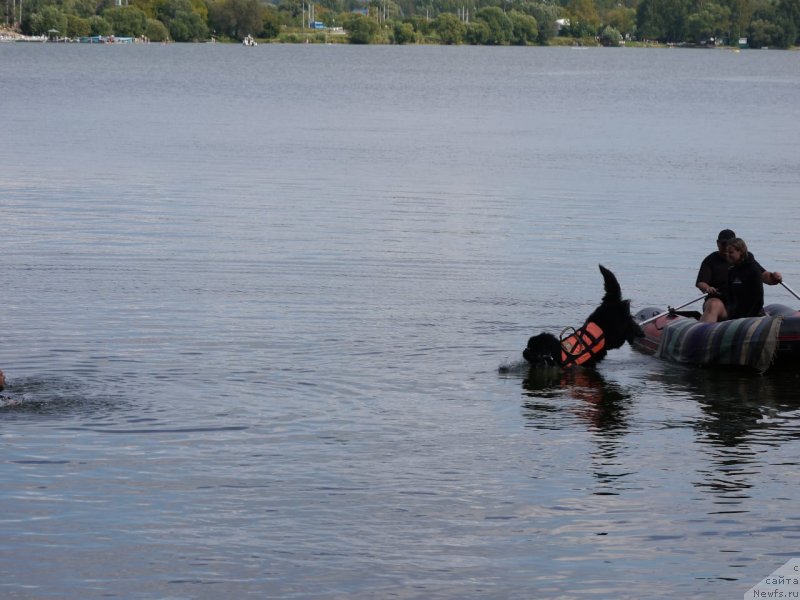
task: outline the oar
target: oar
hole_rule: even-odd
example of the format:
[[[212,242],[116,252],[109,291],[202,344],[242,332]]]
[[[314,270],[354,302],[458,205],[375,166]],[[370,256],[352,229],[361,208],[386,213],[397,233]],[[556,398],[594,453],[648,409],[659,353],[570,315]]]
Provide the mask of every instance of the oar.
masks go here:
[[[799,295],[791,288],[786,284],[783,282],[781,282],[781,285],[786,289],[794,296],[799,300],[800,300],[800,295]]]
[[[679,306],[673,308],[669,308],[667,311],[663,312],[641,322],[638,324],[641,326],[658,319],[669,314],[673,311],[675,311],[690,305],[706,297],[708,295],[704,293],[704,294],[685,303]],[[800,297],[797,298],[800,299]]]

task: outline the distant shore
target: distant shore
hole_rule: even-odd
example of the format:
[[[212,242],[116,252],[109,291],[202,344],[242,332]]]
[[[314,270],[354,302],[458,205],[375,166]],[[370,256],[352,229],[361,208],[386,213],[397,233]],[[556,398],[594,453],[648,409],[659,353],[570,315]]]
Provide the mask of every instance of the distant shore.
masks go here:
[[[319,32],[289,32],[272,39],[256,39],[257,44],[348,44],[346,36],[341,34],[328,36],[324,36]],[[83,39],[51,38],[45,35],[35,36],[28,36],[6,27],[0,27],[0,42],[65,43],[76,43],[88,40]],[[736,51],[741,49],[737,46],[727,46],[723,45],[713,46],[686,43],[674,44],[663,43],[652,41],[625,41],[620,43],[620,47],[649,48],[680,48],[713,49]],[[545,46],[538,46],[532,45],[527,47],[602,47],[601,43],[594,38],[580,39],[561,37],[555,37]],[[99,43],[142,43],[147,40],[141,40],[137,38],[123,38],[111,36],[94,36],[100,38]],[[209,43],[242,44],[236,40],[226,40],[222,41],[214,38],[205,41],[184,43]],[[792,47],[787,50],[800,50],[800,47]],[[427,45],[421,43],[407,45]],[[375,43],[371,45],[387,45]],[[93,40],[95,44],[99,40]]]

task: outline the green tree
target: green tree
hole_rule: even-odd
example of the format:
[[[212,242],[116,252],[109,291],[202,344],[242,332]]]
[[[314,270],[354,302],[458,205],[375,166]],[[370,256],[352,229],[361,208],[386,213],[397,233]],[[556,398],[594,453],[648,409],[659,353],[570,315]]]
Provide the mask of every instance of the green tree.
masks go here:
[[[688,14],[688,0],[642,0],[637,10],[637,24],[640,36],[644,39],[653,39],[668,43],[684,41]]]
[[[665,20],[666,26],[666,42],[680,42],[685,40],[685,26],[688,16],[689,0],[665,0],[666,4],[666,16]]]
[[[488,24],[482,20],[477,20],[467,24],[466,27],[465,40],[472,45],[485,45],[489,44],[492,37],[492,33]]]
[[[511,11],[508,16],[512,24],[512,30],[511,43],[515,45],[526,45],[536,43],[538,39],[538,24],[534,17],[515,11]]]
[[[489,34],[488,39],[483,43],[491,45],[504,45],[509,43],[512,38],[513,32],[513,24],[507,15],[499,7],[491,6],[479,10],[476,15],[476,19],[485,22],[489,29]]]
[[[605,22],[610,26],[619,31],[623,36],[627,34],[634,34],[636,30],[636,10],[620,6],[609,11],[606,15]]]
[[[171,19],[168,27],[171,38],[177,42],[186,42],[203,40],[208,38],[209,34],[208,27],[200,15],[194,12],[186,12],[180,11]]]
[[[208,10],[204,0],[153,0],[153,16],[159,19],[169,28],[172,20],[181,16],[181,20],[188,24],[190,20],[185,16],[194,13],[198,15],[204,24],[208,21]],[[146,14],[150,15],[145,11]]]
[[[208,12],[205,4],[200,0],[155,0],[153,6],[155,17],[164,23],[172,40],[179,42],[196,41],[209,38],[209,31],[207,25]]]
[[[549,40],[557,34],[557,21],[560,17],[559,9],[555,5],[536,2],[526,7],[528,13],[536,19],[538,27],[538,42],[541,44],[547,44]]]
[[[108,9],[104,11],[103,15],[111,24],[115,35],[122,36],[138,37],[143,35],[146,29],[147,23],[147,18],[142,10],[133,6],[122,6]]]
[[[686,22],[686,34],[689,39],[695,42],[702,42],[711,38],[717,39],[730,30],[730,9],[715,3],[708,3],[702,7],[699,11],[689,15]]]
[[[169,33],[165,25],[160,20],[148,18],[146,28],[144,34],[148,39],[154,42],[161,42],[169,40]]]
[[[157,7],[161,2],[161,0],[128,0],[131,6],[138,8],[143,11],[148,18],[157,18]],[[79,1],[92,1],[90,0],[76,0]]]
[[[569,21],[569,25],[564,27],[561,31],[562,35],[571,36],[575,38],[587,38],[595,36],[597,32],[596,28],[589,21],[570,18]]]
[[[798,36],[798,30],[793,21],[783,16],[779,15],[776,21],[776,23],[780,29],[782,34],[779,42],[775,45],[781,48],[787,49],[796,43],[795,42]]]
[[[622,36],[618,30],[614,28],[609,25],[607,25],[603,30],[601,34],[601,43],[605,46],[615,47],[619,46]]]
[[[22,14],[21,25],[22,33],[29,35],[33,34],[31,27],[31,22],[34,15],[41,13],[44,7],[50,3],[46,0],[31,0],[24,3],[24,11]],[[19,4],[17,4],[15,15],[19,15]],[[9,11],[11,8],[9,5]]]
[[[249,35],[259,34],[263,28],[263,14],[262,7],[257,0],[213,0],[208,7],[210,27],[217,32],[239,40]]]
[[[74,14],[67,14],[67,31],[66,35],[71,38],[77,38],[89,36],[91,30],[89,18],[83,18]]]
[[[466,26],[454,13],[442,13],[434,20],[434,27],[439,37],[441,43],[448,45],[455,45],[463,43],[466,33]]]
[[[416,35],[412,23],[402,22],[395,22],[393,29],[394,42],[400,45],[412,43],[416,43]]]
[[[800,0],[779,0],[776,11],[778,15],[786,34],[787,45],[796,45],[800,40]]]
[[[419,37],[431,36],[436,34],[435,23],[436,25],[436,19],[429,20],[421,15],[412,15],[405,20],[411,22]]]
[[[207,0],[189,0],[191,8],[191,12],[198,14],[202,21],[207,24],[208,20],[208,11]]]
[[[63,0],[61,7],[64,13],[68,15],[73,15],[87,19],[95,14],[97,8],[94,0]]]
[[[772,21],[761,18],[758,18],[752,21],[747,31],[748,37],[748,44],[752,47],[756,48],[774,46],[781,46],[785,33],[779,25]]]
[[[30,18],[30,26],[31,32],[35,35],[46,35],[52,30],[57,31],[59,35],[64,36],[67,34],[67,17],[59,8],[53,5],[49,5],[42,8],[40,12],[34,13]]]
[[[101,16],[96,15],[89,18],[90,27],[90,34],[93,36],[108,36],[112,35],[113,31],[111,23]]]
[[[655,40],[664,39],[666,35],[666,29],[663,20],[663,16],[659,8],[658,0],[642,0],[638,6],[637,13],[637,28],[641,39],[646,40]]]
[[[748,27],[752,19],[753,12],[755,9],[755,4],[754,0],[728,0],[728,5],[731,11],[731,29],[730,36],[732,40],[736,40],[743,35],[745,35]]]
[[[281,23],[278,11],[273,6],[262,6],[261,11],[262,25],[262,29],[260,33],[261,37],[268,39],[274,38],[279,35],[281,28]]]
[[[282,17],[287,24],[298,26],[302,25],[302,17],[304,9],[304,5],[303,0],[282,0],[278,3],[277,8]]]
[[[346,18],[344,26],[348,36],[348,41],[352,44],[368,44],[374,41],[379,31],[379,26],[375,20],[358,13],[352,13]]]
[[[597,8],[593,0],[570,0],[567,7],[572,23],[572,27],[578,26],[582,33],[578,37],[584,37],[586,32],[592,35],[597,31],[601,23]]]

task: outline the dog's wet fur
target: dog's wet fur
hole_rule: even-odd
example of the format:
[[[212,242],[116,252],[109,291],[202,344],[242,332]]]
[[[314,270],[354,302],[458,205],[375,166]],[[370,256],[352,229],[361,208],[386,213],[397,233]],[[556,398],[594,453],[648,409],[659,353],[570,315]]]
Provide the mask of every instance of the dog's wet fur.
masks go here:
[[[643,332],[632,316],[630,310],[630,300],[623,300],[620,286],[614,274],[602,265],[598,265],[604,279],[605,294],[601,303],[586,320],[584,325],[593,322],[602,329],[605,339],[605,346],[583,366],[594,366],[605,357],[608,350],[619,348],[626,342],[631,343],[638,337],[643,337]],[[522,356],[533,366],[563,366],[561,359],[561,341],[550,333],[542,333],[530,338]]]

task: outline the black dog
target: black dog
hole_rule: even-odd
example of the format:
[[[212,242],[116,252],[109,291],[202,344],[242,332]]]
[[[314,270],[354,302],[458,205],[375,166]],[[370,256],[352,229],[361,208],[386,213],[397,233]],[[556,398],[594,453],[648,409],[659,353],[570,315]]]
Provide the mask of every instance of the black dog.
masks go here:
[[[550,333],[544,333],[531,337],[522,355],[533,366],[550,366],[569,367],[577,365],[594,366],[606,356],[608,350],[621,347],[626,341],[630,343],[636,338],[645,335],[630,313],[630,301],[622,299],[621,288],[614,274],[603,266],[598,266],[604,278],[605,293],[602,302],[588,318],[581,328],[560,340]]]

